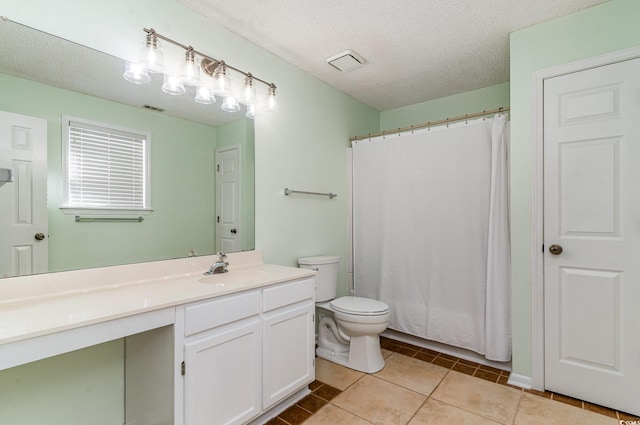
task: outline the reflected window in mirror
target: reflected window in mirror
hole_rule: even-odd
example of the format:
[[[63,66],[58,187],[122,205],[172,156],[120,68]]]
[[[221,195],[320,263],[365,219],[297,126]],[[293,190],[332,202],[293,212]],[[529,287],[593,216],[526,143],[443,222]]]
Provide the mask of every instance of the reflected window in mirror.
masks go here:
[[[64,202],[63,209],[96,211],[127,214],[133,212],[150,211],[148,170],[150,135],[147,131],[121,128],[108,124],[67,117],[63,117],[64,153],[63,161],[66,166],[64,182]]]

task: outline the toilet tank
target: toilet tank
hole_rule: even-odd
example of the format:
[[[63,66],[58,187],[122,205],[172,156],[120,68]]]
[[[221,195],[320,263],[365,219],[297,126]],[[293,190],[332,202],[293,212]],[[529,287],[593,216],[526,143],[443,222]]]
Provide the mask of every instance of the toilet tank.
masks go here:
[[[328,301],[334,299],[337,291],[338,269],[340,260],[340,256],[317,256],[313,257],[305,257],[298,260],[299,267],[318,271],[315,277],[316,291],[316,302]]]

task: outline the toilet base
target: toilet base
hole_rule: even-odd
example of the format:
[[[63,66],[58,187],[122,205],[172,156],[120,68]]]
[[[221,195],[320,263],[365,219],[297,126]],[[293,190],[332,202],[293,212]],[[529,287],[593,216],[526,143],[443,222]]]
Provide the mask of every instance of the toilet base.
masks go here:
[[[382,354],[379,341],[379,335],[367,336],[351,337],[348,351],[338,352],[322,347],[317,347],[316,352],[317,356],[327,360],[355,370],[367,373],[373,373],[377,372],[383,368],[385,364]]]

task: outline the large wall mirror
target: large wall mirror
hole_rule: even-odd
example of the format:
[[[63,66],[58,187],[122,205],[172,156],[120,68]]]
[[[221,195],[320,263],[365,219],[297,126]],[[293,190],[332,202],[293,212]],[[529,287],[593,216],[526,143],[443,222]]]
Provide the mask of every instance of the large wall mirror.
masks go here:
[[[219,104],[203,105],[194,101],[194,88],[181,96],[171,96],[161,91],[162,75],[153,75],[151,84],[135,85],[123,80],[124,60],[19,24],[2,19],[0,25],[0,169],[12,170],[12,181],[0,183],[0,278],[32,273],[49,272],[212,254],[220,250],[248,250],[254,248],[254,122],[244,117],[244,112],[228,113],[220,110]],[[62,209],[64,173],[64,120],[71,117],[121,128],[144,131],[150,135],[150,196],[152,212],[117,216]],[[217,163],[223,155],[235,155],[238,168],[236,206],[230,206],[220,189],[224,181],[216,173]],[[29,124],[22,124],[23,117],[45,123],[46,156],[35,148],[40,143],[38,134],[29,131]],[[34,148],[30,155],[45,157],[42,167],[15,153],[17,147],[26,151]],[[221,224],[220,215],[233,214],[233,225]],[[46,172],[45,183],[37,183],[37,174]],[[111,218],[137,218],[139,214],[143,220],[120,221]]]

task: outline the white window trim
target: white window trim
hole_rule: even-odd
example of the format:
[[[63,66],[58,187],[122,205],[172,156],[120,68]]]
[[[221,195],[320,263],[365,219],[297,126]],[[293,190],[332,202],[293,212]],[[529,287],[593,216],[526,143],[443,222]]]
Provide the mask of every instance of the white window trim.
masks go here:
[[[101,122],[66,115],[62,115],[62,172],[63,200],[62,206],[58,207],[65,214],[114,215],[127,215],[131,214],[144,215],[151,213],[153,209],[151,205],[150,188],[151,165],[150,163],[151,133],[143,130],[129,128]],[[114,130],[141,135],[145,136],[145,198],[144,202],[147,208],[139,209],[115,208],[102,208],[69,206],[69,185],[68,181],[69,171],[68,151],[69,149],[69,122],[76,122],[92,126],[101,127]]]

